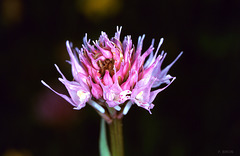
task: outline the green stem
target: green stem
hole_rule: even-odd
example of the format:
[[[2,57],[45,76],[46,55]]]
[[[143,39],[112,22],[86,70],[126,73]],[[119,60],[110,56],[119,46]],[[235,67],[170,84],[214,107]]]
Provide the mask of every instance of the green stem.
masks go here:
[[[122,119],[118,119],[116,118],[114,119],[113,119],[112,123],[109,124],[110,137],[111,143],[111,152],[112,156],[124,156],[123,138],[122,131]]]

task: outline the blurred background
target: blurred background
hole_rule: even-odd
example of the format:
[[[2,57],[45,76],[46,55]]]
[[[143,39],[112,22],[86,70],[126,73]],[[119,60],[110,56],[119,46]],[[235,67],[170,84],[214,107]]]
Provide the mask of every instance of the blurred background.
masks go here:
[[[124,130],[125,152],[127,156],[135,155],[142,156],[150,155],[175,156],[203,156],[226,155],[239,155],[240,135],[239,69],[240,49],[239,39],[240,35],[240,0],[203,0],[199,1],[183,0],[168,1],[164,0],[131,1],[123,0],[48,0],[37,1],[17,0],[1,0],[0,5],[0,34],[1,82],[0,137],[0,155],[7,156],[72,156],[79,155],[83,156],[98,155],[98,144],[100,117],[89,105],[79,111],[73,110],[71,105],[42,85],[40,82],[41,78],[58,91],[62,93],[67,93],[64,87],[57,79],[59,75],[53,64],[56,63],[70,81],[71,77],[70,65],[64,61],[69,59],[65,45],[66,40],[72,41],[77,48],[81,46],[83,37],[87,32],[89,39],[97,40],[101,31],[105,31],[109,37],[113,36],[117,26],[123,26],[121,39],[127,35],[131,35],[135,46],[139,35],[146,34],[143,50],[147,49],[151,43],[152,38],[156,38],[156,44],[162,36],[164,40],[161,50],[168,52],[163,67],[169,64],[183,50],[184,54],[172,68],[169,73],[177,78],[174,83],[158,95],[154,102],[155,106],[151,115],[144,109],[133,106],[123,120]]]

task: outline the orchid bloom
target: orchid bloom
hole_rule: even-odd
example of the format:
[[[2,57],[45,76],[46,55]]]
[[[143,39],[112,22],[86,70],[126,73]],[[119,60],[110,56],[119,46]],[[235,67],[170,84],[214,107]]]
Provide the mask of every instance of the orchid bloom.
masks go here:
[[[55,65],[62,78],[58,78],[65,86],[69,93],[70,97],[59,93],[54,90],[42,80],[42,83],[70,103],[77,109],[81,109],[88,103],[100,112],[105,113],[106,108],[111,108],[112,106],[115,110],[120,111],[125,115],[134,103],[138,106],[150,111],[154,106],[153,102],[157,94],[169,86],[176,78],[168,74],[169,70],[182,54],[182,51],[173,62],[165,68],[161,69],[162,63],[166,56],[163,50],[159,56],[158,52],[163,42],[163,38],[161,39],[155,52],[154,51],[154,40],[148,49],[142,54],[143,41],[145,36],[139,37],[136,49],[133,44],[130,36],[126,36],[122,43],[120,40],[121,27],[117,27],[117,31],[114,36],[110,40],[106,33],[102,31],[98,41],[92,41],[87,38],[87,33],[83,39],[83,44],[81,49],[73,48],[73,44],[68,41],[65,43],[70,57],[70,61],[67,61],[71,64],[73,79],[73,81],[68,81],[61,72],[57,65]],[[160,87],[162,83],[166,85],[164,87]],[[154,90],[152,89],[158,87],[161,88]]]

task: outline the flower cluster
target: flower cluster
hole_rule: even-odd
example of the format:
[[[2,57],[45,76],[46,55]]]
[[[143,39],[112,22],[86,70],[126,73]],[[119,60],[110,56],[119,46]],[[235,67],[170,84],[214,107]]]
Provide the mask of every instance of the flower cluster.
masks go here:
[[[60,70],[57,65],[54,65],[63,78],[58,78],[65,86],[69,93],[70,97],[59,93],[54,90],[42,80],[42,83],[74,106],[74,109],[78,110],[84,107],[88,103],[103,114],[107,108],[113,108],[118,111],[122,111],[125,115],[134,103],[140,107],[144,108],[151,113],[150,108],[151,110],[154,106],[153,102],[157,94],[169,86],[174,80],[176,79],[167,73],[171,67],[182,54],[182,51],[173,62],[165,68],[161,69],[162,63],[166,56],[163,50],[159,56],[158,52],[163,42],[163,38],[162,37],[155,52],[153,50],[154,40],[148,49],[142,54],[143,41],[145,36],[139,37],[137,47],[134,47],[130,36],[126,36],[122,43],[120,40],[121,27],[117,27],[117,31],[113,38],[109,39],[105,32],[102,31],[98,41],[91,41],[87,39],[87,33],[83,39],[83,44],[81,49],[73,48],[73,44],[68,41],[66,42],[67,50],[69,54],[72,73],[74,80],[72,81],[67,80]],[[161,84],[165,84],[165,86],[160,87]],[[153,89],[158,87],[158,89]]]

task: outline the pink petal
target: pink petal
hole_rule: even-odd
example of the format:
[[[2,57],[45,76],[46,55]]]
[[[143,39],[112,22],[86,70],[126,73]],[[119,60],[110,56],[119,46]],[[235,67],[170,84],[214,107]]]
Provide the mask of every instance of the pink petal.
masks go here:
[[[67,50],[69,54],[71,62],[72,68],[72,72],[74,79],[78,81],[79,79],[78,75],[77,77],[78,73],[84,74],[82,75],[86,76],[87,74],[84,69],[79,63],[79,62],[76,57],[76,56],[73,55],[71,44],[70,45],[69,41],[66,41],[66,44]]]
[[[92,88],[91,87],[91,92],[93,96],[97,99],[101,98],[103,94],[103,93],[102,89],[99,84],[94,84],[96,83],[92,82],[91,76],[89,79],[90,79],[90,83]]]
[[[95,45],[100,51],[103,55],[104,57],[109,59],[112,58],[112,53],[108,50],[102,48],[97,44],[99,43],[95,43]]]
[[[167,88],[176,78],[177,77],[173,77],[172,81],[165,86],[165,87],[155,90],[151,92],[150,93],[149,101],[151,104],[154,100],[157,94]]]
[[[105,86],[112,86],[113,82],[113,81],[110,75],[108,70],[105,70],[105,74],[103,78],[103,83],[104,81]]]

